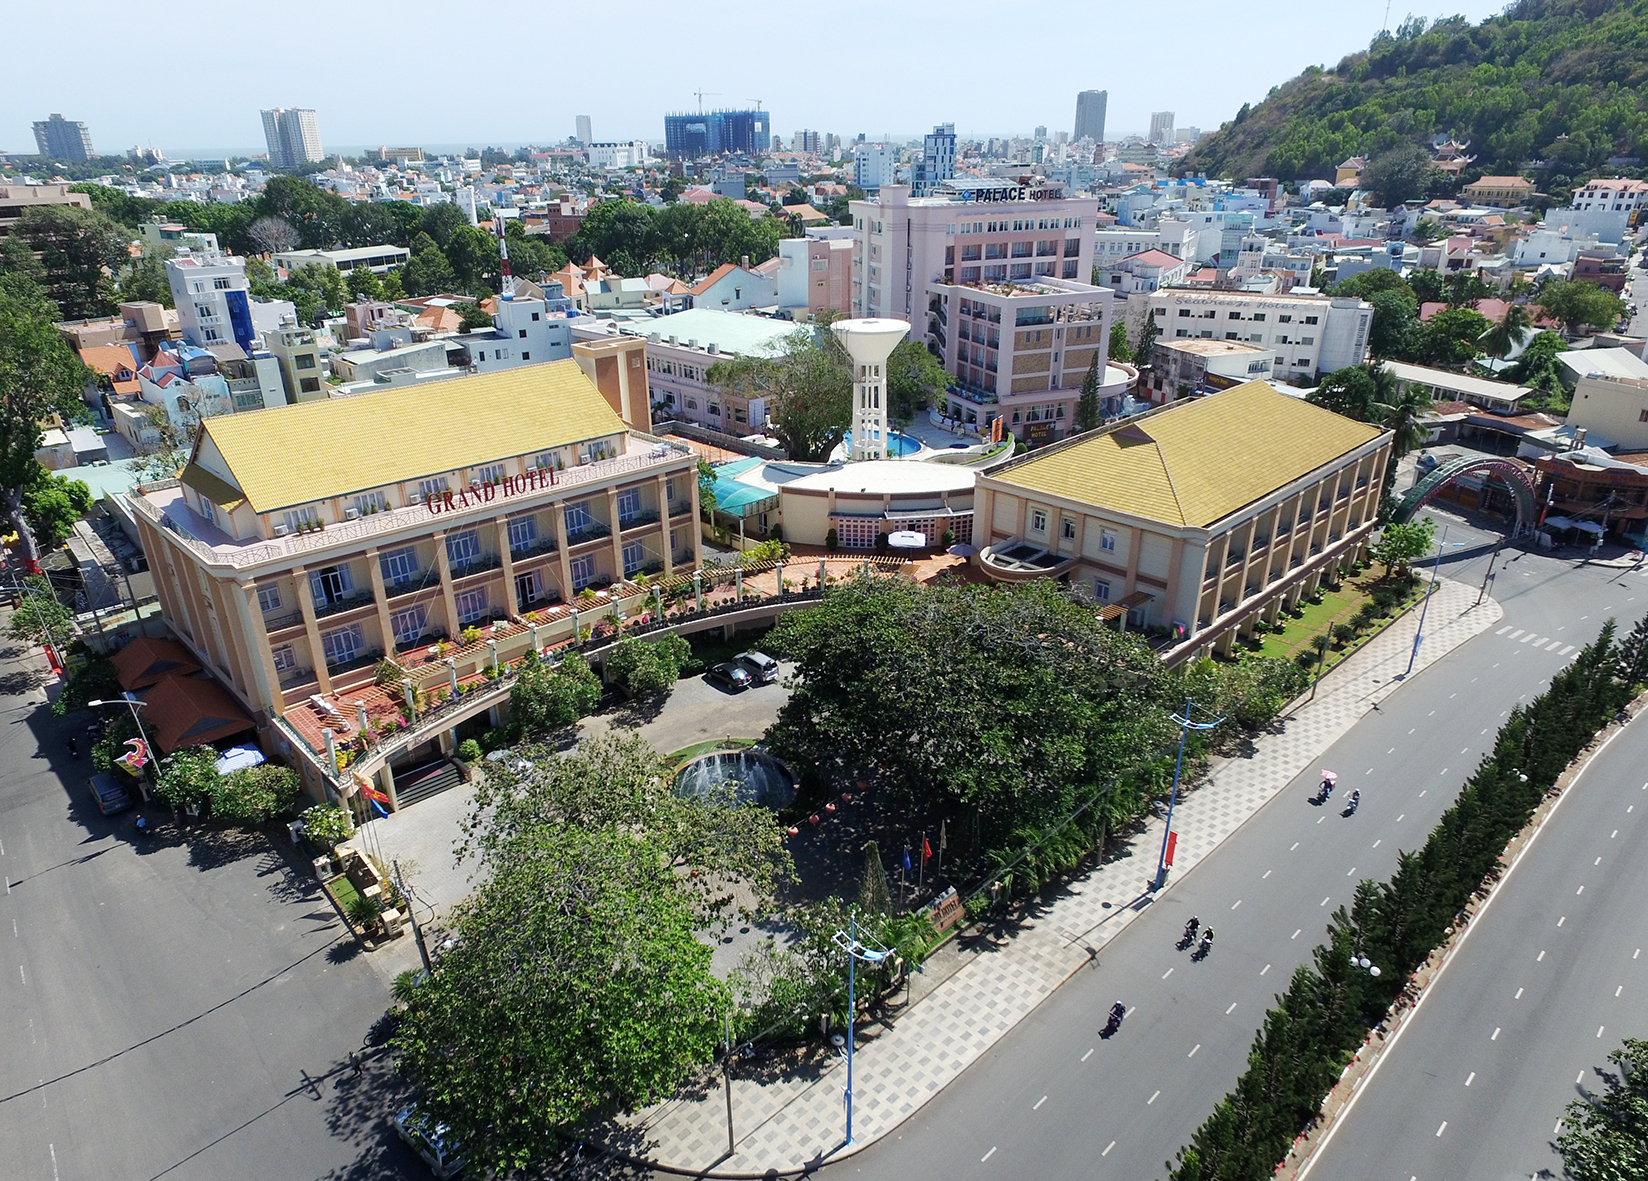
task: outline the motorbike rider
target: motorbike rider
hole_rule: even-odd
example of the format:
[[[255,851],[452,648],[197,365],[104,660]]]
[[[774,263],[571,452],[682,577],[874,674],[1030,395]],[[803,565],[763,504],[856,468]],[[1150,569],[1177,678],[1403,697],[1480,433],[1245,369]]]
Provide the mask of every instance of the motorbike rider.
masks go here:
[[[1350,810],[1353,811],[1358,807],[1360,796],[1359,790],[1353,790],[1348,802]]]
[[[1185,928],[1185,935],[1187,939],[1193,938],[1200,926],[1200,921],[1198,916],[1192,916],[1188,921]]]
[[[1210,948],[1214,938],[1214,930],[1210,927],[1204,931],[1201,939],[1201,943],[1204,948]]]
[[[1118,1000],[1111,1008],[1109,1012],[1109,1019],[1112,1024],[1119,1025],[1126,1013],[1126,1006]]]

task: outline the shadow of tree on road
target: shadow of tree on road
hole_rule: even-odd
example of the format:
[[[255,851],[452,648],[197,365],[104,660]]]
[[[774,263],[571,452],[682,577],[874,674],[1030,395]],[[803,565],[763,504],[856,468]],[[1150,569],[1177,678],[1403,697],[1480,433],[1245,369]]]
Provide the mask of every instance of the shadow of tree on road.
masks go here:
[[[15,696],[25,694],[46,684],[47,678],[42,670],[29,668],[27,669],[17,669],[0,676],[0,696]]]

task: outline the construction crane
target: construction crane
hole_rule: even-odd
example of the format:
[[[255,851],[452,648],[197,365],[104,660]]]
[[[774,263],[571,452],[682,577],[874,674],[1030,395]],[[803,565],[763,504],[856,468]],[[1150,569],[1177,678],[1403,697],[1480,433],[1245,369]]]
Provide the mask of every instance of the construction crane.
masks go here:
[[[693,92],[696,96],[701,114],[703,110],[702,98],[707,94],[719,96],[723,92],[709,92],[698,90]]]
[[[746,101],[752,102],[757,110],[761,110],[762,106],[763,100],[759,98],[753,98]]]

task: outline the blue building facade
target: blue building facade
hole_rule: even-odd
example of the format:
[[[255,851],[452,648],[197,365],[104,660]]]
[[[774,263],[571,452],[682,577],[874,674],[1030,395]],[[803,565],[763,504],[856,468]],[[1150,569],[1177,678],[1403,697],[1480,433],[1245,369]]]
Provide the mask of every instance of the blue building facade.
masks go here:
[[[742,153],[755,157],[766,153],[769,149],[771,120],[768,112],[761,110],[734,110],[665,115],[665,151],[673,157],[687,158],[728,153]]]

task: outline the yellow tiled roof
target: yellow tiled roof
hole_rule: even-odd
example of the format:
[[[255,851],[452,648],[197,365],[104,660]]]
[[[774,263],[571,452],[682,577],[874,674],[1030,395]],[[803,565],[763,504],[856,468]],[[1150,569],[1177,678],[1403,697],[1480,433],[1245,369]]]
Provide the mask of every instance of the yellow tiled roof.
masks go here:
[[[1206,527],[1380,436],[1381,431],[1279,392],[1257,380],[1202,399],[1182,402],[1009,467],[992,478],[1003,483],[1178,526]]]
[[[204,419],[202,431],[219,450],[231,475],[256,512],[266,512],[611,435],[625,430],[625,424],[572,359],[463,378]]]

